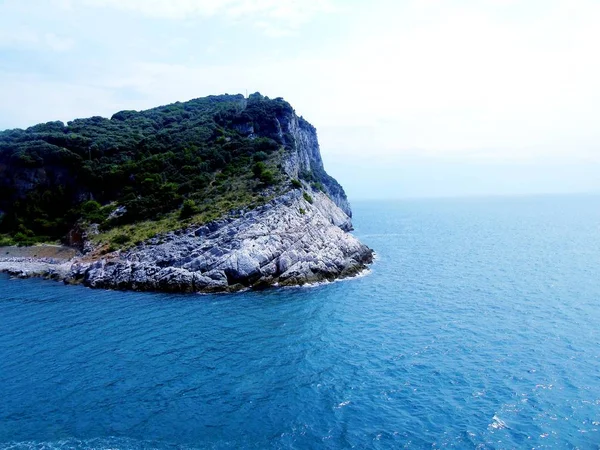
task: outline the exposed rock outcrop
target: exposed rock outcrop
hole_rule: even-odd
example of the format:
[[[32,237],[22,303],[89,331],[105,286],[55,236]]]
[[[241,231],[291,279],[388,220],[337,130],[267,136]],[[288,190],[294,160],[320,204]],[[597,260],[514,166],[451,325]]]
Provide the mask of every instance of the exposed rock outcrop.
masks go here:
[[[327,174],[324,168],[319,146],[316,129],[308,122],[295,114],[291,114],[283,117],[279,120],[283,123],[283,128],[293,137],[294,141],[292,148],[285,157],[283,163],[283,169],[290,177],[298,179],[308,177],[322,184],[326,192],[334,203],[351,218],[352,216],[351,208],[345,193],[341,185],[332,177]]]
[[[305,197],[300,189],[290,192],[257,209],[201,226],[159,236],[132,250],[90,263],[75,263],[69,279],[81,279],[86,286],[103,288],[189,292],[211,292],[234,291],[250,287],[257,288],[274,285],[295,285],[356,275],[372,261],[372,251],[344,230],[350,229],[350,218],[342,211],[322,192],[311,192],[312,204]]]
[[[40,276],[63,280],[68,283],[80,282],[89,287],[98,288],[177,292],[230,292],[248,288],[259,288],[276,285],[297,285],[353,276],[363,271],[372,260],[372,251],[346,231],[351,227],[350,218],[322,192],[312,190],[307,199],[302,190],[296,189],[255,210],[239,212],[235,215],[204,225],[158,236],[132,250],[110,254],[92,261],[77,257],[69,261],[37,260],[30,258],[0,258],[0,270],[19,277]]]
[[[251,142],[268,144],[261,157],[270,159],[270,180],[261,186],[255,179],[245,189],[259,190],[263,198],[275,197],[264,206],[226,213],[221,219],[202,225],[192,226],[156,236],[130,249],[104,254],[91,236],[99,233],[99,223],[90,223],[93,219],[80,220],[67,235],[67,242],[85,253],[66,261],[0,255],[0,270],[20,277],[45,276],[97,288],[184,292],[226,292],[277,285],[297,285],[354,276],[372,262],[373,252],[349,233],[352,229],[350,204],[341,185],[324,170],[316,129],[302,117],[298,117],[291,106],[281,99],[270,100],[256,93],[247,100],[240,96],[217,97],[207,102],[232,102],[236,107],[215,115],[213,125],[234,131],[233,136],[241,140],[233,146],[230,136],[218,137],[222,150],[232,147],[231,153],[254,151]],[[10,183],[0,189],[10,193],[1,198],[0,207],[12,205],[34,187],[63,186],[66,200],[80,202],[95,197],[77,182],[77,176],[47,165],[38,169],[27,167]],[[169,116],[163,107],[143,113],[124,111],[116,114],[109,123],[103,118],[91,118],[85,121],[86,127],[116,125],[111,121],[123,122],[132,117],[147,120],[158,117],[168,121],[183,119]],[[50,133],[46,139],[71,145],[74,138],[64,143],[65,125],[56,123],[37,126]],[[109,215],[107,220],[126,219],[127,208],[121,204]],[[185,113],[187,118],[197,108],[210,112],[204,101],[197,105],[192,101]],[[36,165],[39,161],[28,162],[29,152],[16,153],[22,164]],[[0,174],[10,172],[0,159]],[[45,198],[51,190],[45,189],[39,198]],[[187,129],[178,129],[182,136]]]

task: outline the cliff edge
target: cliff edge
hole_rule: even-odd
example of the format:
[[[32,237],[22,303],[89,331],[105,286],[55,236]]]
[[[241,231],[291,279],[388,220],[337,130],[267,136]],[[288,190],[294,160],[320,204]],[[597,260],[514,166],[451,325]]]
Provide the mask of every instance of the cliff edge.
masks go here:
[[[247,99],[242,96],[210,97],[140,112],[122,111],[110,119],[94,118],[62,124],[54,123],[0,133],[0,214],[0,226],[5,244],[33,244],[45,221],[46,233],[63,231],[65,243],[78,246],[83,253],[67,261],[37,260],[30,258],[0,258],[0,270],[19,276],[40,275],[97,288],[184,292],[226,292],[277,285],[296,285],[353,276],[365,269],[372,260],[373,251],[352,236],[351,208],[343,189],[324,169],[315,128],[296,114],[287,102],[254,94]],[[58,210],[45,210],[43,199],[62,205]],[[123,181],[121,185],[107,185],[113,176]]]

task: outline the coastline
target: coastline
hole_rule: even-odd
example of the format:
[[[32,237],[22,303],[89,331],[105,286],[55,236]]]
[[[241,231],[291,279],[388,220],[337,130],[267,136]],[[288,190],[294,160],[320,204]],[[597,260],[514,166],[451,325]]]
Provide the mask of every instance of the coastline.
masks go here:
[[[39,277],[62,281],[66,284],[82,284],[89,287],[103,289],[183,293],[198,293],[237,292],[248,289],[260,290],[274,286],[300,286],[354,277],[364,271],[373,261],[373,251],[351,234],[351,220],[324,192],[312,191],[311,202],[306,201],[300,189],[289,192],[256,209],[235,215],[229,215],[212,222],[158,235],[131,248],[104,254],[95,247],[84,254],[68,247],[42,245],[31,247],[0,247],[0,271],[22,278]]]
[[[283,286],[273,285],[272,288],[298,289],[304,288],[309,289],[332,284],[340,282],[344,282],[366,277],[371,275],[373,271],[372,272],[371,264],[354,275],[343,277],[336,278],[331,280],[326,279],[321,281],[316,281],[303,284],[291,285]]]
[[[84,284],[74,279],[71,275],[73,266],[78,263],[78,260],[70,260],[62,261],[50,258],[16,257],[12,257],[8,258],[0,256],[0,274],[5,274],[12,278],[26,279],[31,278],[36,278],[62,282],[67,285]],[[339,282],[348,281],[369,276],[372,272],[371,266],[376,260],[374,253],[372,261],[353,274],[341,276],[331,279],[324,278],[319,280],[303,282],[304,283],[280,285],[278,282],[261,288],[262,289],[284,289],[314,288]],[[249,287],[245,287],[237,290],[208,292],[200,291],[188,293],[199,295],[213,295],[245,292],[255,290],[259,290]],[[124,290],[122,289],[99,288],[106,290]],[[91,286],[86,285],[84,286],[94,289],[98,289]],[[165,292],[160,290],[146,292]]]
[[[47,258],[6,258],[0,257],[0,273],[6,273],[14,277],[23,278],[29,278],[36,277],[53,279],[60,281],[66,279],[71,270],[72,264],[70,260],[64,261],[54,260]]]

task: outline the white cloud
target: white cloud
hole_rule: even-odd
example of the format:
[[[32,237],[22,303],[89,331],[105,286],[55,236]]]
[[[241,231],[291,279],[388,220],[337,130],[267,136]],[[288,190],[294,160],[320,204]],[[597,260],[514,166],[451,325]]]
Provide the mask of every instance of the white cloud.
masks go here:
[[[72,49],[75,45],[74,40],[69,38],[58,36],[53,33],[47,33],[44,40],[47,47],[54,51],[59,52],[64,52]]]
[[[215,14],[225,7],[231,4],[232,0],[215,1],[207,0],[83,0],[82,5],[112,8],[121,10],[137,12],[149,16],[161,18],[179,19],[197,15],[206,16],[210,16]]]
[[[41,35],[35,31],[27,29],[10,30],[0,31],[0,48],[20,49],[59,52],[64,52],[72,49],[75,44],[72,39],[52,33],[48,33]]]
[[[122,107],[139,109],[210,94],[260,91],[269,96],[282,96],[318,127],[324,153],[349,156],[368,150],[370,155],[414,155],[482,161],[560,159],[598,160],[600,153],[600,59],[594,57],[600,37],[600,5],[588,0],[558,1],[553,8],[509,20],[484,7],[462,8],[440,0],[408,1],[404,9],[371,6],[378,21],[356,20],[363,28],[340,37],[334,46],[305,49],[305,53],[281,52],[282,57],[272,61],[257,53],[255,64],[236,60],[216,65],[132,61],[126,64],[106,62],[96,77],[83,82],[105,92],[133,91],[137,103],[106,108],[104,100],[98,102],[98,112],[109,114]],[[273,35],[287,30],[276,26],[280,21],[293,28],[332,6],[328,3],[263,0],[190,1],[82,0],[99,6],[130,10],[143,14],[175,18],[221,14],[233,20],[248,19]],[[484,4],[507,8],[519,8],[523,1],[487,0]],[[227,55],[227,44],[215,41],[206,50]],[[75,108],[70,117],[84,115],[83,111]],[[21,41],[33,40],[28,34],[22,34]],[[60,85],[66,96],[74,93]],[[349,7],[343,15],[355,13]]]
[[[174,19],[184,19],[198,17],[208,17],[220,15],[235,20],[250,19],[255,26],[270,35],[276,36],[292,32],[317,15],[334,11],[333,5],[330,0],[319,0],[307,2],[300,0],[83,0],[82,4],[90,6],[103,7],[139,13],[151,17]]]
[[[97,115],[110,115],[120,109],[126,109],[127,105],[121,102],[113,89],[93,85],[46,81],[37,76],[27,75],[12,75],[0,72],[0,116],[0,120],[8,127],[26,127],[38,123],[56,120],[68,121],[78,117],[87,117]],[[19,105],[18,109],[14,105]]]
[[[38,46],[40,41],[39,36],[34,31],[23,29],[17,29],[15,30],[0,30],[0,48],[30,48]]]

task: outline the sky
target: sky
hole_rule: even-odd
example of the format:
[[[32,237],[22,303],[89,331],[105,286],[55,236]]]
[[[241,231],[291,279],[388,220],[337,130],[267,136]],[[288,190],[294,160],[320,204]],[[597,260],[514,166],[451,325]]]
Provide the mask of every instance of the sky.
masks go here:
[[[600,192],[600,3],[596,0],[85,0],[0,0],[0,129],[24,127],[41,122],[99,115],[108,117],[122,109],[142,109],[213,94],[259,92],[270,97],[283,97],[317,129],[326,168],[345,188],[351,199]]]

